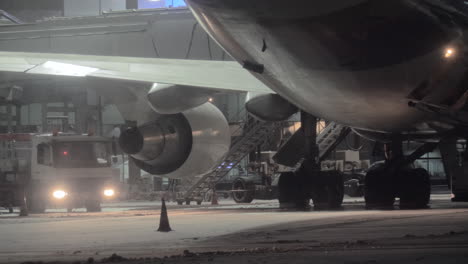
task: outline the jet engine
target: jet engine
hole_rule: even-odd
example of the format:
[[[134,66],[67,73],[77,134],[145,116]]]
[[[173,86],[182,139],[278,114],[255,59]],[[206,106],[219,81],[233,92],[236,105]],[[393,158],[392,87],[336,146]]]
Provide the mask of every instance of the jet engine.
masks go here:
[[[122,132],[118,142],[125,153],[129,154],[139,168],[149,173],[175,179],[200,175],[205,173],[214,167],[223,159],[229,150],[231,137],[228,124],[223,114],[212,103],[206,103],[202,105],[177,114],[159,115],[153,120],[137,127],[131,127]]]

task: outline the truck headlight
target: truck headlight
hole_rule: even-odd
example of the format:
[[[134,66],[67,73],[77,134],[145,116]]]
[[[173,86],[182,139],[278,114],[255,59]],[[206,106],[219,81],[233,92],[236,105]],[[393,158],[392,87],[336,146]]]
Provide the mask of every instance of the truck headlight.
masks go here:
[[[106,197],[111,197],[115,195],[115,191],[112,189],[105,189],[103,193]]]
[[[57,199],[61,199],[65,198],[68,194],[68,193],[62,190],[55,190],[53,193],[53,197]]]

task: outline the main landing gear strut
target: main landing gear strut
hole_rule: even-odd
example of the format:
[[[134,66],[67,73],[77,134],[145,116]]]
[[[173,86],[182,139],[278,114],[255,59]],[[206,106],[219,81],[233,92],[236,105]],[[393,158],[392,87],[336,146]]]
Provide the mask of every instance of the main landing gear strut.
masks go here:
[[[371,209],[392,209],[395,201],[396,196],[400,198],[400,203],[399,205],[401,209],[416,209],[427,208],[430,198],[430,181],[428,172],[424,169],[420,168],[412,168],[411,165],[414,161],[423,155],[434,150],[439,143],[426,143],[407,156],[403,156],[402,146],[402,142],[398,137],[394,137],[391,142],[385,145],[386,160],[371,167],[367,173],[365,180],[365,196],[366,208]]]
[[[315,209],[335,209],[341,207],[343,199],[344,193],[343,177],[341,173],[337,171],[320,171],[319,150],[317,143],[317,118],[302,111],[301,116],[302,129],[304,130],[306,150],[304,160],[300,168],[296,171],[283,173],[280,177],[278,185],[280,207],[284,209],[310,209],[310,199],[312,199]]]

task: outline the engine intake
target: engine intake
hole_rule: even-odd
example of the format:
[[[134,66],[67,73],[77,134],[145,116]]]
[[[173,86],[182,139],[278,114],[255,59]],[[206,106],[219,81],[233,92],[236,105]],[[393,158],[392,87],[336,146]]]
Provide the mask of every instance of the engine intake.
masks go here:
[[[139,167],[152,174],[164,174],[169,173],[183,165],[190,153],[192,145],[192,137],[190,125],[185,117],[180,113],[175,115],[164,115],[159,118],[157,122],[146,124],[137,128],[133,127],[126,130],[121,136],[119,140],[122,150],[131,155]]]
[[[228,124],[223,114],[212,103],[207,103],[201,106],[185,111],[179,114],[161,115],[155,120],[137,127],[131,127],[122,132],[119,141],[122,150],[131,156],[138,167],[149,173],[170,178],[182,178],[204,174],[215,166],[223,159],[230,147],[230,133]]]

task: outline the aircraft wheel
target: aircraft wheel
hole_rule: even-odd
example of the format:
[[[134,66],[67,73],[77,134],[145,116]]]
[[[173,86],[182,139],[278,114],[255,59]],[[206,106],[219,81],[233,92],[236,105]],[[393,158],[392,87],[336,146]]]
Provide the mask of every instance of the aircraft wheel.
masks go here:
[[[338,171],[332,170],[334,171],[324,171],[320,172],[318,176],[313,183],[312,199],[314,204],[314,209],[318,210],[335,209],[340,208],[342,204],[344,196],[344,188],[343,175]]]
[[[364,195],[367,209],[387,209],[392,208],[395,201],[395,191],[394,191],[392,175],[386,173],[386,164],[379,164],[367,172],[365,179]]]
[[[430,194],[431,190],[430,177],[429,173],[425,169],[420,168],[412,169],[401,173],[399,183],[400,209],[422,209],[427,208],[430,200]]]
[[[309,205],[310,199],[306,198],[301,186],[299,177],[293,172],[285,172],[280,175],[278,183],[278,198],[281,209],[308,209]]]
[[[328,171],[325,175],[327,178],[328,200],[328,205],[330,209],[335,209],[341,207],[342,203],[343,203],[344,193],[344,185],[343,176],[341,172],[337,171]]]

